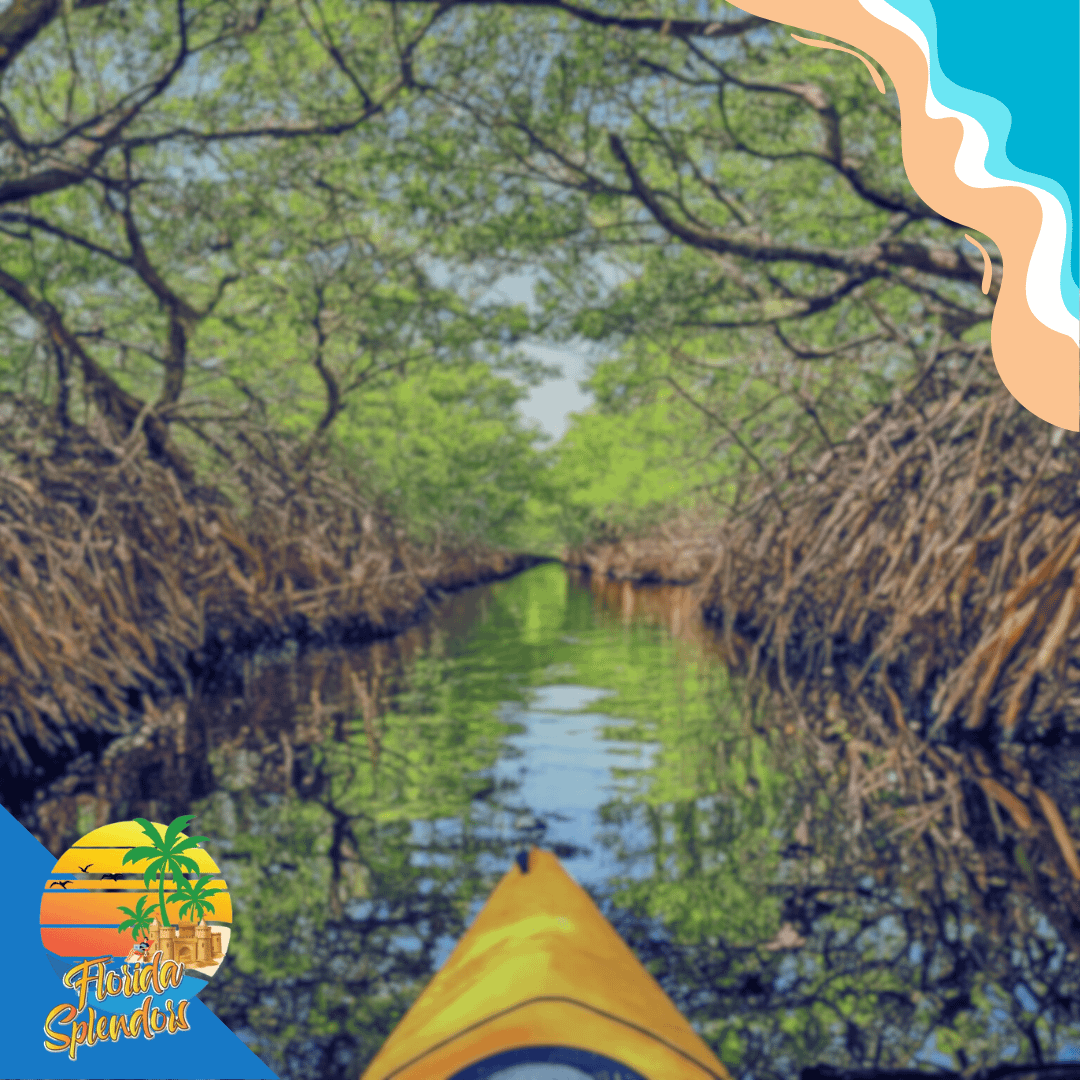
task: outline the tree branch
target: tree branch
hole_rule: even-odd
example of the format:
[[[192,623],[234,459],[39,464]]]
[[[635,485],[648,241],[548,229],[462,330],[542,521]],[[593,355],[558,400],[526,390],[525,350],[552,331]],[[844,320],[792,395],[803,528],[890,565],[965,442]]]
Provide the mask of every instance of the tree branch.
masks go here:
[[[884,276],[888,267],[905,267],[951,280],[981,285],[982,275],[971,266],[958,250],[893,239],[882,241],[862,250],[849,253],[738,238],[694,227],[673,217],[664,207],[657,193],[646,185],[630,158],[618,136],[612,133],[609,137],[610,150],[623,168],[634,194],[663,229],[691,246],[761,262],[796,262],[836,271],[865,280],[875,276]]]
[[[664,380],[685,400],[728,434],[729,436],[758,469],[761,475],[768,481],[769,491],[779,510],[783,513],[783,507],[776,489],[775,481],[771,472],[754,451],[742,438],[737,430],[721,416],[704,405],[690,394],[670,375],[665,375]]]
[[[95,175],[94,171],[106,154],[118,141],[124,130],[149,102],[161,95],[169,86],[183,66],[189,54],[184,0],[176,0],[179,40],[176,54],[167,68],[153,83],[136,93],[121,98],[131,103],[124,106],[117,104],[105,111],[105,115],[119,112],[119,116],[112,125],[101,132],[84,137],[93,139],[98,145],[81,164],[54,166],[28,176],[10,180],[0,185],[0,205],[54,192],[84,181]],[[96,119],[85,121],[65,134],[61,143],[77,134],[85,133],[87,128],[103,122]],[[108,177],[96,176],[99,181],[107,186],[116,186]]]
[[[917,220],[934,220],[958,228],[959,224],[939,214],[917,197],[913,199],[905,197],[902,193],[888,193],[875,190],[862,177],[857,162],[844,156],[839,113],[822,88],[811,82],[768,84],[750,82],[737,78],[721,67],[720,71],[724,83],[730,83],[748,91],[762,93],[777,93],[797,97],[813,109],[820,118],[824,135],[825,147],[823,152],[793,151],[782,154],[771,154],[756,150],[748,145],[733,132],[723,105],[722,83],[720,107],[725,129],[735,148],[753,156],[769,160],[785,157],[810,157],[829,165],[847,180],[854,192],[871,204],[894,213],[902,212]]]
[[[130,257],[112,251],[35,215],[8,211],[0,213],[0,223],[21,224],[44,232],[125,266],[131,266]],[[23,234],[24,239],[29,234]]]
[[[0,15],[0,77],[25,47],[33,41],[59,14],[63,6],[63,0],[14,0]],[[110,0],[74,0],[70,10],[81,10],[105,5]]]
[[[660,16],[618,16],[606,14],[560,0],[452,0],[451,4],[442,0],[390,0],[391,4],[416,3],[440,4],[447,8],[471,6],[508,6],[518,8],[540,8],[561,11],[583,22],[602,27],[615,27],[631,31],[651,31],[674,37],[685,38],[695,37],[720,38],[734,37],[770,24],[770,20],[754,16],[748,16],[738,20],[699,20],[677,19]]]
[[[323,382],[326,390],[326,406],[312,439],[312,446],[328,429],[342,408],[342,397],[336,377],[326,366],[324,353],[327,336],[322,320],[324,304],[324,290],[320,287],[316,287],[317,312],[311,321],[316,333],[316,347],[313,363]]]
[[[122,388],[87,352],[74,334],[68,331],[58,310],[46,300],[34,296],[24,283],[0,269],[0,289],[38,321],[47,333],[54,348],[64,350],[79,361],[86,387],[103,414],[122,438],[126,438],[143,415],[142,426],[151,453],[166,462],[183,482],[190,482],[195,478],[191,467],[170,439],[167,425],[139,399]]]

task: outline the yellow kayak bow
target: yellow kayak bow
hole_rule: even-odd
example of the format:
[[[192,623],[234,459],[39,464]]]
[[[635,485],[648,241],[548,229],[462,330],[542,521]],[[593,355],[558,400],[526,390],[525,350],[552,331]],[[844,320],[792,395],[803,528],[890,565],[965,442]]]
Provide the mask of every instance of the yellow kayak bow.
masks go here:
[[[731,1080],[729,1074],[580,886],[567,874],[554,854],[534,848],[507,872],[447,961],[406,1014],[363,1075],[362,1080],[483,1080],[517,1064],[546,1062],[576,1067],[587,1075],[623,1080]]]

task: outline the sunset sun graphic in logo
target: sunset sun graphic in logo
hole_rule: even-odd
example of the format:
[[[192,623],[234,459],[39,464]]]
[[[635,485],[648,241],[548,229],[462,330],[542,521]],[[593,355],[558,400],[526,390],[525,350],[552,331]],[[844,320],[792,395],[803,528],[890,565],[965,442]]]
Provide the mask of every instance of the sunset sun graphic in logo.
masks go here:
[[[192,816],[183,816],[166,825],[141,818],[104,826],[85,835],[61,856],[44,884],[40,912],[42,943],[69,997],[49,1013],[45,1027],[47,1050],[66,1051],[73,1060],[79,1046],[187,1030],[186,1008],[221,965],[229,945],[233,905],[218,866],[200,845],[207,838],[184,833]]]

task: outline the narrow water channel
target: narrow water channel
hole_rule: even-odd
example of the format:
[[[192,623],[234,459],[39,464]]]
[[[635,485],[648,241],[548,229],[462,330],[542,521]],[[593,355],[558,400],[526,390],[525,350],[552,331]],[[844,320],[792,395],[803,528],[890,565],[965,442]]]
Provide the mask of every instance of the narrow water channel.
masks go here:
[[[1080,986],[1076,961],[1038,914],[1017,897],[1014,916],[995,927],[974,911],[961,887],[920,879],[918,863],[874,866],[849,858],[844,806],[807,756],[794,729],[752,712],[730,680],[686,589],[593,585],[551,565],[446,599],[432,620],[397,638],[358,649],[265,658],[199,692],[191,717],[205,733],[206,765],[194,825],[210,838],[231,885],[236,913],[230,957],[202,999],[284,1079],[356,1078],[450,950],[520,846],[535,842],[557,852],[736,1077],[794,1078],[805,1065],[984,1064],[1031,1059],[1034,1044],[1045,1061],[1080,1059]]]

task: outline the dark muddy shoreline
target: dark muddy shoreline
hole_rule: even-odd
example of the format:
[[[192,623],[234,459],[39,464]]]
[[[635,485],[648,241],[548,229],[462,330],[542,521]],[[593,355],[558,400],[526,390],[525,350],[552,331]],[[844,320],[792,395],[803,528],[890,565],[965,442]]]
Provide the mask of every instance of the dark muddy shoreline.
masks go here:
[[[302,614],[277,625],[240,625],[219,630],[185,658],[183,676],[155,688],[156,693],[132,694],[130,728],[123,733],[85,730],[74,733],[74,744],[51,756],[31,747],[33,766],[28,770],[6,758],[0,766],[0,789],[3,805],[53,853],[58,854],[79,835],[80,820],[91,828],[134,813],[159,814],[168,806],[167,816],[185,812],[189,801],[199,798],[206,783],[202,733],[190,729],[189,706],[196,697],[238,683],[246,666],[287,653],[298,656],[319,650],[362,648],[376,642],[387,642],[424,623],[444,599],[461,591],[511,577],[557,558],[521,553],[487,552],[476,556],[453,555],[425,590],[419,603],[375,623],[363,612],[327,619],[315,628]],[[92,823],[85,811],[92,798]]]

